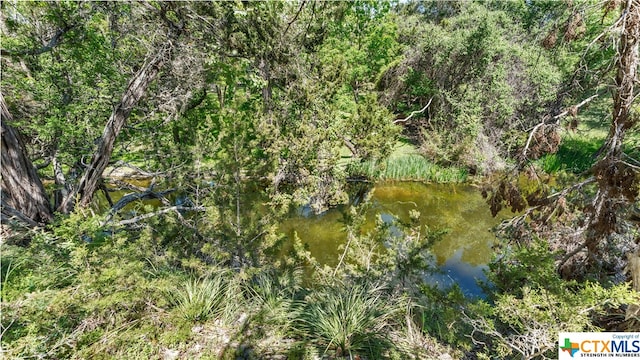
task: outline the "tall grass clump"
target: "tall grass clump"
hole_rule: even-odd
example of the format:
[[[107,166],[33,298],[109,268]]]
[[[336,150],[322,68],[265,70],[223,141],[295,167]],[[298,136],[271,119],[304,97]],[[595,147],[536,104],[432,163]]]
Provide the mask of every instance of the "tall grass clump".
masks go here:
[[[326,354],[331,351],[337,356],[348,356],[353,359],[357,354],[372,358],[384,357],[386,352],[394,347],[389,338],[390,330],[393,326],[393,319],[398,311],[384,295],[380,288],[370,288],[360,285],[354,285],[349,287],[342,286],[325,288],[316,292],[309,298],[302,320],[302,330],[305,336]]]
[[[348,165],[347,172],[351,177],[363,177],[374,180],[424,181],[441,183],[460,182],[466,181],[468,175],[465,169],[454,167],[444,167],[434,164],[424,157],[418,154],[408,154],[399,156],[393,156],[384,161],[380,162],[375,160],[370,160],[362,162],[353,162]]]
[[[228,314],[233,310],[231,307],[236,306],[242,297],[237,287],[233,285],[232,281],[226,272],[221,271],[205,277],[197,279],[191,279],[180,285],[168,293],[169,302],[174,306],[175,310],[180,316],[186,320],[194,322],[203,322],[213,318],[218,318]]]
[[[290,274],[286,274],[280,277],[276,277],[271,274],[262,273],[257,276],[251,284],[249,288],[249,293],[253,302],[258,310],[256,317],[263,324],[276,326],[281,333],[285,334],[294,327],[295,322],[301,313],[301,302],[296,300],[296,292],[300,290],[300,285],[302,274],[301,270],[297,270]]]

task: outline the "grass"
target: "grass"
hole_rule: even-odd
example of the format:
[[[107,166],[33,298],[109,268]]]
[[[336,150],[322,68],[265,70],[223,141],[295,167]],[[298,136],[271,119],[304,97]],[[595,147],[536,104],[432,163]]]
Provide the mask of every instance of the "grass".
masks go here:
[[[175,309],[180,316],[186,320],[194,322],[204,322],[211,318],[216,318],[225,314],[227,305],[234,303],[239,299],[230,299],[232,291],[230,284],[225,272],[218,272],[205,278],[197,279],[191,279],[175,289],[168,294],[169,301],[175,306]]]
[[[579,122],[576,131],[563,131],[562,136],[562,142],[557,152],[553,154],[547,154],[536,161],[546,173],[555,173],[562,171],[577,174],[583,173],[591,168],[595,161],[597,152],[605,141],[611,126],[610,122],[611,100],[606,98],[592,102],[579,116]],[[640,132],[637,128],[626,131],[624,151],[628,156],[636,159],[640,158]]]
[[[420,154],[415,146],[406,139],[401,139],[395,143],[393,151],[387,159],[383,161],[373,160],[362,161],[349,157],[343,157],[341,164],[345,169],[349,176],[355,178],[365,178],[374,181],[420,181],[442,183],[453,183],[466,182],[468,175],[466,169],[451,167],[444,167],[433,163]]]
[[[588,170],[593,165],[594,157],[596,153],[603,143],[605,139],[590,137],[566,136],[563,140],[557,152],[553,154],[548,154],[540,158],[538,161],[543,170],[548,173],[555,173],[559,171],[566,171],[579,174]]]
[[[275,279],[271,276],[264,273],[260,274],[251,285],[249,289],[249,293],[254,306],[259,309],[255,317],[260,323],[275,326],[282,335],[288,335],[290,329],[292,329],[295,321],[300,314],[300,302],[296,301],[295,296],[295,292],[298,287],[299,279],[302,275],[302,271],[297,271],[291,276],[296,279],[291,283],[284,282],[280,279]]]
[[[419,154],[403,154],[405,155],[393,156],[385,161],[381,162],[373,160],[361,162],[352,162],[347,167],[347,173],[353,177],[363,177],[374,180],[423,181],[442,183],[463,182],[467,180],[468,172],[464,169],[453,167],[444,167],[434,164]]]
[[[326,288],[315,294],[313,298],[309,300],[302,323],[302,332],[327,353],[331,350],[338,356],[347,356],[352,357],[362,355],[370,356],[377,359],[385,350],[393,347],[386,334],[391,326],[391,321],[397,312],[388,300],[382,296],[381,290],[377,288],[369,288],[359,285],[347,287]]]

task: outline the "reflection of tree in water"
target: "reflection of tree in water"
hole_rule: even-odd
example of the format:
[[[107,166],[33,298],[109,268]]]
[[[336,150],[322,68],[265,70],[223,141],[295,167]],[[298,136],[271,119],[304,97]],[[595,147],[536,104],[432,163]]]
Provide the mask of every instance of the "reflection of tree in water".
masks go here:
[[[433,246],[433,252],[438,266],[442,266],[449,261],[465,263],[473,267],[484,265],[490,261],[492,254],[491,246],[496,237],[489,230],[499,223],[500,219],[492,217],[486,204],[479,193],[471,186],[410,183],[377,184],[371,197],[372,205],[363,228],[365,232],[374,230],[378,215],[382,215],[384,221],[389,221],[391,216],[405,222],[409,220],[409,211],[418,210],[421,214],[421,224],[434,230],[443,229],[449,230],[442,240]],[[281,226],[281,230],[290,236],[296,231],[303,242],[308,244],[311,252],[319,261],[333,259],[339,255],[338,246],[344,243],[346,235],[343,230],[344,226],[340,209],[332,209],[319,216],[306,216],[299,214],[285,221]],[[454,256],[459,250],[461,255]]]

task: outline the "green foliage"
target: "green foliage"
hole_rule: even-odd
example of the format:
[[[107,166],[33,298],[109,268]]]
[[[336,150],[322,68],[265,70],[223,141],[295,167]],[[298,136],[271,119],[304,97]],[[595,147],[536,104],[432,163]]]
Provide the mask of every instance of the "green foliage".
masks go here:
[[[242,294],[237,294],[234,289],[230,290],[228,275],[225,272],[221,271],[200,279],[191,279],[187,281],[167,294],[169,300],[173,305],[177,313],[186,320],[194,322],[203,322],[211,318],[217,318],[223,315],[229,304],[236,305]],[[232,293],[240,296],[233,298],[229,298]]]
[[[538,240],[529,247],[519,247],[510,251],[491,265],[488,276],[493,288],[491,303],[479,302],[473,307],[475,314],[468,314],[466,321],[489,345],[489,353],[502,357],[520,356],[528,358],[537,353],[553,356],[557,351],[556,337],[558,332],[599,331],[592,321],[595,316],[625,303],[633,302],[636,295],[624,284],[607,286],[589,282],[580,284],[573,281],[566,281],[560,278],[555,268],[555,255],[549,251],[545,242]]]
[[[39,143],[42,147],[34,154],[36,158],[44,161],[54,156],[67,170],[77,168],[79,160],[93,149],[92,141],[100,136],[104,122],[109,116],[114,95],[126,85],[125,75],[131,68],[123,59],[140,53],[132,48],[115,47],[111,40],[122,35],[113,33],[107,25],[109,15],[100,8],[90,11],[89,4],[60,2],[34,4],[18,3],[7,6],[12,18],[23,20],[13,22],[8,34],[3,33],[3,38],[13,40],[2,45],[10,51],[33,51],[41,48],[50,40],[38,39],[39,32],[56,33],[62,29],[68,29],[59,45],[37,56],[24,56],[19,60],[14,57],[7,57],[2,63],[3,78],[2,82],[3,92],[21,130],[28,135],[33,143]],[[53,175],[50,166],[45,173]],[[121,6],[115,5],[113,11]]]
[[[390,154],[399,134],[400,128],[394,125],[392,120],[393,116],[387,109],[379,105],[375,96],[368,95],[357,104],[354,114],[348,117],[343,125],[346,135],[347,133],[357,151],[356,155],[363,160],[383,159],[387,158]]]
[[[249,287],[249,291],[253,305],[259,311],[254,316],[254,321],[265,327],[271,327],[273,332],[277,333],[281,336],[291,336],[295,326],[295,324],[302,315],[302,302],[296,298],[301,290],[300,284],[302,272],[297,271],[287,272],[276,278],[273,274],[262,273],[257,276]]]
[[[283,255],[278,223],[293,206],[306,205],[317,213],[348,201],[346,179],[464,182],[469,174],[494,171],[528,139],[521,132],[584,96],[583,88],[596,84],[613,69],[616,33],[608,32],[583,50],[616,17],[587,3],[533,2],[391,2],[370,0],[350,2],[252,2],[176,3],[2,2],[2,90],[32,159],[59,196],[66,188],[59,177],[61,169],[68,186],[76,185],[125,86],[159,45],[175,47],[142,100],[137,103],[116,142],[112,160],[125,160],[154,173],[153,186],[176,188],[179,196],[162,199],[163,206],[180,203],[196,206],[199,211],[160,212],[129,227],[111,225],[123,217],[94,207],[59,216],[45,229],[31,230],[23,247],[1,242],[0,284],[2,352],[9,358],[173,358],[287,357],[438,358],[450,345],[469,357],[500,358],[555,354],[555,337],[558,331],[600,330],[597,319],[638,299],[624,284],[564,281],[555,269],[558,256],[541,240],[527,247],[512,245],[489,268],[485,299],[466,300],[457,286],[446,292],[424,284],[424,277],[435,265],[429,249],[443,234],[419,225],[419,213],[412,211],[408,223],[378,219],[374,228],[364,227],[365,203],[344,213],[346,241],[336,267],[321,267],[296,238],[291,255]],[[536,160],[544,170],[568,177],[588,171],[602,140],[579,134],[565,137],[557,153]],[[402,130],[420,149],[393,153]],[[601,125],[604,102],[584,122],[589,131]],[[623,147],[626,154],[637,158],[638,136],[630,133]],[[536,190],[520,184],[515,196],[521,203]],[[164,28],[183,28],[183,37],[167,40]],[[474,347],[469,335],[487,346]],[[149,213],[154,207],[135,208]]]
[[[522,29],[506,11],[492,8],[490,4],[468,2],[459,5],[459,11],[443,12],[445,18],[415,16],[400,31],[409,42],[416,42],[406,54],[404,61],[388,69],[377,85],[384,90],[384,98],[391,108],[404,114],[422,109],[432,99],[428,111],[417,116],[407,131],[422,142],[422,152],[432,160],[446,164],[455,164],[483,171],[492,167],[502,155],[491,148],[504,151],[499,142],[501,132],[538,118],[544,114],[546,104],[554,98],[561,78],[559,70],[541,54],[546,51],[534,43],[527,41]]]
[[[468,333],[470,329],[461,316],[461,309],[466,306],[469,306],[470,301],[465,298],[461,290],[455,284],[453,287],[445,291],[429,286],[422,286],[421,289],[423,296],[416,310],[419,320],[421,331],[430,335],[442,342],[463,349],[470,349],[470,345],[468,339],[462,338],[458,335],[464,333]]]
[[[337,356],[348,356],[352,358],[357,355],[379,358],[385,356],[385,350],[390,349],[394,346],[388,337],[388,329],[391,325],[394,314],[399,310],[393,307],[392,302],[384,298],[383,293],[380,288],[355,285],[350,287],[328,287],[318,291],[309,298],[302,324],[302,329],[319,348],[324,349],[323,354],[329,351]]]

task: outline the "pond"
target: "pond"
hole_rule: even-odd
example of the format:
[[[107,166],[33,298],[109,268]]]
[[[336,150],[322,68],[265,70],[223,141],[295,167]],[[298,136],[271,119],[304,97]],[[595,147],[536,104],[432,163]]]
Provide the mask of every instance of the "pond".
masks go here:
[[[409,211],[414,210],[419,211],[421,224],[433,230],[446,230],[447,232],[432,248],[434,266],[441,270],[439,273],[425,274],[425,281],[444,289],[457,284],[466,296],[475,297],[484,296],[476,281],[485,279],[484,271],[493,255],[493,245],[496,239],[491,229],[511,214],[503,213],[494,218],[477,188],[464,184],[427,184],[415,182],[386,182],[373,185],[364,183],[356,185],[358,196],[352,196],[352,202],[362,201],[363,194],[369,191],[371,196],[365,229],[373,229],[377,216],[389,223],[396,219],[409,222]],[[338,263],[341,253],[338,248],[347,241],[343,213],[347,210],[348,206],[339,206],[319,214],[315,214],[307,207],[299,208],[280,224],[280,230],[292,240],[295,232],[319,263],[334,266]],[[140,212],[140,201],[131,204],[121,211]],[[158,200],[146,200],[142,203],[155,207],[162,206]],[[124,190],[111,194],[115,201],[126,193]],[[102,195],[98,201],[104,209],[108,207]],[[148,184],[143,181],[135,184],[145,188]],[[254,194],[249,201],[260,201]]]
[[[426,184],[414,182],[390,182],[377,184],[371,188],[371,205],[367,215],[367,223],[364,227],[373,228],[377,215],[388,223],[395,218],[408,222],[411,209],[421,212],[421,225],[425,225],[434,230],[443,229],[448,231],[432,248],[435,264],[442,272],[425,275],[426,281],[441,288],[447,288],[456,283],[467,296],[475,297],[484,295],[475,280],[485,280],[484,270],[494,254],[492,248],[497,237],[490,230],[509,215],[501,214],[497,217],[492,217],[489,207],[476,188],[469,185],[451,184]],[[346,241],[343,219],[344,207],[338,207],[317,215],[302,207],[279,227],[292,239],[295,231],[303,243],[307,243],[310,253],[322,264],[336,265],[341,254],[337,248]]]

